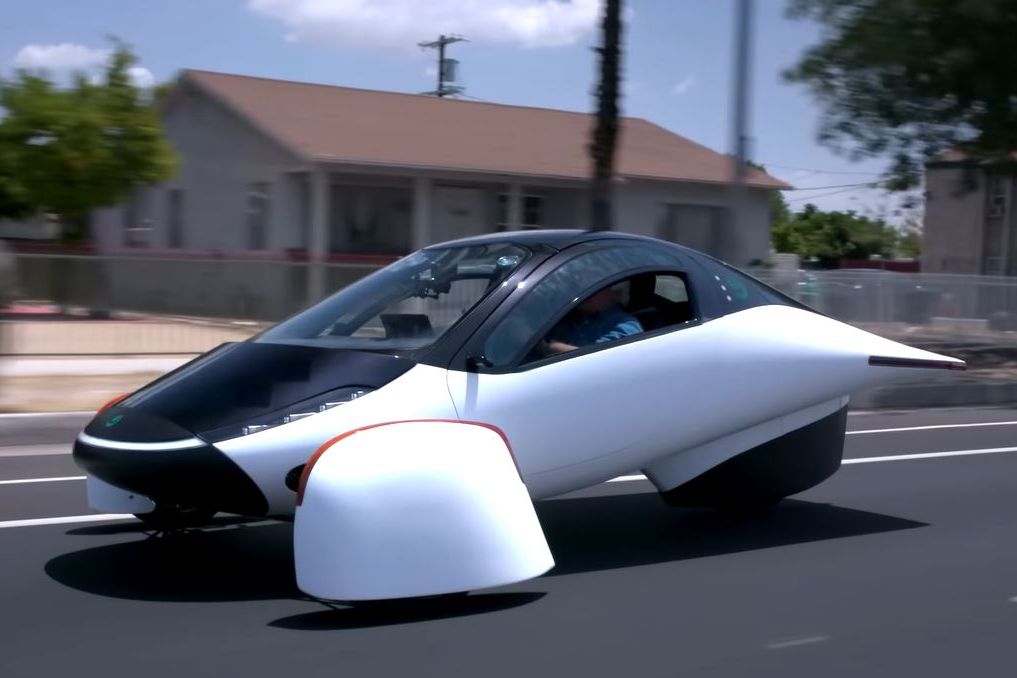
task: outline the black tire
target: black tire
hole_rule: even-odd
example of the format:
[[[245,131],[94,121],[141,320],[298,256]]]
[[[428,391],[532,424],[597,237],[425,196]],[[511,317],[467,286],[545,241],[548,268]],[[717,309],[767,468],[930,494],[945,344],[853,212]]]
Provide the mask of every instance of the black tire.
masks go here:
[[[170,530],[200,527],[209,524],[217,512],[216,510],[202,507],[182,507],[174,505],[167,505],[157,504],[154,510],[147,513],[133,514],[149,528],[159,530]]]

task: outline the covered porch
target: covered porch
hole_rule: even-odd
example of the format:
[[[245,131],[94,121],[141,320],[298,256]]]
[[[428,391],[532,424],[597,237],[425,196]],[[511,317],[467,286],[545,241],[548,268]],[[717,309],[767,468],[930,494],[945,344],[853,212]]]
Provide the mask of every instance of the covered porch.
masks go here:
[[[311,170],[286,174],[285,180],[294,214],[282,224],[286,249],[306,252],[310,262],[308,295],[310,300],[321,299],[327,291],[323,264],[338,255],[403,255],[434,243],[493,232],[543,228],[585,228],[587,205],[585,185],[581,182],[547,181],[501,177],[478,180],[477,175],[427,174],[400,175],[385,173],[352,172],[345,168],[322,165]]]

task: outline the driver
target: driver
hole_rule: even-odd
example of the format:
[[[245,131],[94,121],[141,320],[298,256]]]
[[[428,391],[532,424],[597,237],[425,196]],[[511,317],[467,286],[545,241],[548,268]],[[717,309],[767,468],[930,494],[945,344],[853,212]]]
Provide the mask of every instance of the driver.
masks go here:
[[[644,332],[643,328],[638,320],[624,310],[622,300],[627,290],[627,283],[623,282],[600,290],[580,303],[575,312],[570,314],[551,330],[546,341],[545,350],[550,354],[558,354],[574,350],[580,347],[612,341]]]

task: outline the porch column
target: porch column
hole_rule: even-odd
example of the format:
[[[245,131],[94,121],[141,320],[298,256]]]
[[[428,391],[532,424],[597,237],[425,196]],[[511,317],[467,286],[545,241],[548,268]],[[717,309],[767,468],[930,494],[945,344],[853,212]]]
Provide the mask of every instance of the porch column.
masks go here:
[[[326,261],[330,251],[329,234],[330,181],[328,171],[316,166],[310,173],[310,232],[308,276],[308,302],[313,304],[326,296]]]
[[[507,229],[511,231],[521,230],[523,223],[523,185],[517,182],[512,182],[508,185],[507,204]]]
[[[431,178],[419,176],[414,178],[413,190],[412,235],[411,240],[412,250],[415,251],[431,244],[433,239],[431,223],[432,219],[432,202],[433,182]]]

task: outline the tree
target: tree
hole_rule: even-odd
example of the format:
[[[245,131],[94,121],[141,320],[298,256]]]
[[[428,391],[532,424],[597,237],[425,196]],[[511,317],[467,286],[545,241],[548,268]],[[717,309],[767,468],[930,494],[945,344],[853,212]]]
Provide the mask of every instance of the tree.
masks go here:
[[[18,219],[29,216],[32,211],[21,183],[17,179],[17,175],[9,149],[0,144],[0,218]]]
[[[602,46],[596,49],[600,57],[600,77],[597,89],[597,116],[589,149],[593,162],[593,176],[591,186],[591,214],[593,230],[610,230],[612,226],[612,215],[613,193],[611,184],[614,171],[614,161],[618,122],[618,104],[621,32],[621,0],[606,0],[602,25]]]
[[[822,41],[811,49],[784,75],[789,81],[805,84],[824,107],[819,140],[857,157],[889,154],[893,159],[890,188],[905,189],[916,186],[925,161],[949,150],[959,150],[972,159],[990,161],[1006,159],[1017,147],[1017,73],[1014,44],[1017,27],[1017,4],[1012,0],[790,0],[789,16],[817,21],[825,29]]]
[[[770,190],[768,196],[770,217],[771,233],[773,233],[775,229],[779,230],[788,223],[792,216],[790,209],[781,191],[777,190]],[[747,165],[751,168],[766,173],[766,167],[762,164],[751,161],[747,161]],[[791,250],[777,250],[786,252]]]
[[[897,245],[897,256],[909,259],[919,259],[921,255],[922,231],[920,223],[910,222],[901,227]]]
[[[87,217],[94,208],[115,204],[127,198],[134,189],[170,178],[176,160],[162,133],[156,113],[143,93],[132,84],[128,71],[137,60],[126,45],[117,43],[99,82],[93,82],[83,74],[76,74],[70,87],[61,90],[42,73],[19,71],[13,81],[0,82],[0,105],[6,113],[0,124],[0,214],[19,218],[27,212],[52,213],[62,222],[67,240],[80,241],[87,237]]]
[[[883,221],[862,216],[852,211],[839,211],[825,212],[808,203],[802,211],[791,215],[787,221],[774,224],[771,231],[772,245],[776,251],[795,253],[803,259],[816,259],[823,267],[833,267],[842,259],[867,259],[874,255],[889,258],[896,256],[899,234],[896,229]]]

